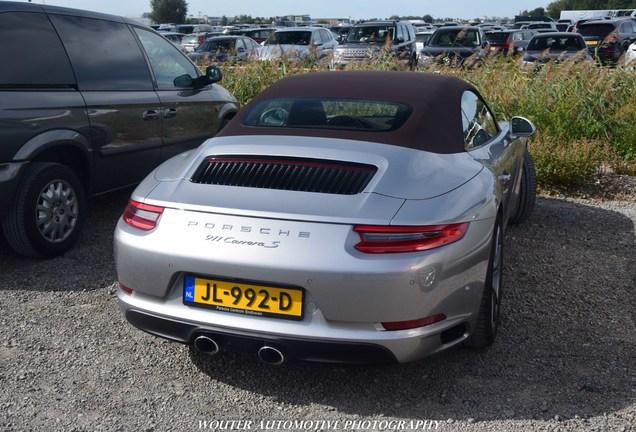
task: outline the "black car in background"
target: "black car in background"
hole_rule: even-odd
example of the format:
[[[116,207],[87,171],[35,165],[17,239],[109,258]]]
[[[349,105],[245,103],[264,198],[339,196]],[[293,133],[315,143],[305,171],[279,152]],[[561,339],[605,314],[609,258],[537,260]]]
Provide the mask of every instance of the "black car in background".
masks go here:
[[[451,66],[457,66],[464,65],[469,58],[471,65],[476,63],[489,52],[489,44],[481,28],[474,26],[448,26],[438,28],[430,38],[420,53],[420,60],[424,63],[440,63]]]
[[[530,41],[522,60],[524,65],[532,65],[536,67],[540,67],[549,61],[553,61],[558,63],[568,59],[574,59],[577,61],[591,61],[593,60],[586,48],[585,42],[580,34],[576,33],[560,32],[553,32],[551,33],[537,33]]]
[[[255,41],[248,37],[231,35],[225,36],[215,36],[208,38],[201,44],[197,48],[194,52],[190,53],[190,58],[194,61],[205,58],[213,59],[217,61],[224,61],[237,62],[244,61],[257,54],[257,48],[261,46]]]
[[[505,55],[510,54],[517,54],[523,52],[526,48],[530,40],[536,32],[532,30],[525,30],[509,29],[511,30],[490,31],[486,31],[485,35],[490,45],[491,52]]]
[[[583,36],[586,45],[591,55],[602,63],[606,64],[611,63],[616,63],[627,50],[630,44],[636,41],[636,19],[628,18],[617,19],[588,21],[582,24],[577,27],[577,32]]]
[[[87,196],[105,192],[137,183],[164,160],[195,147],[214,135],[238,110],[238,102],[227,90],[215,83],[221,79],[221,72],[215,67],[208,68],[205,74],[168,40],[147,26],[122,17],[32,3],[2,1],[0,5],[0,55],[6,67],[0,68],[0,224],[8,244],[20,254],[36,257],[59,255],[71,248],[80,234],[85,217],[84,203]]]

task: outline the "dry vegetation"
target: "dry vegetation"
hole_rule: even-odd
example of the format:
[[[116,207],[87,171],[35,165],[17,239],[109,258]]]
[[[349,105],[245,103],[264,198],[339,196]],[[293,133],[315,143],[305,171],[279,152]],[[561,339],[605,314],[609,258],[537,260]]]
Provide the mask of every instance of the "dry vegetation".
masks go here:
[[[558,190],[566,188],[585,188],[606,174],[636,176],[636,72],[622,67],[607,68],[588,62],[566,61],[560,64],[548,63],[538,70],[524,68],[516,57],[497,56],[480,60],[472,67],[419,66],[417,72],[409,72],[405,65],[389,57],[379,58],[367,64],[351,65],[346,69],[402,70],[406,73],[422,73],[427,72],[450,74],[466,79],[479,89],[500,120],[519,115],[532,119],[539,131],[531,140],[529,146],[535,161],[539,185],[546,190]],[[275,62],[253,60],[239,66],[221,65],[224,75],[223,84],[244,104],[262,90],[276,81],[289,75],[329,69],[329,61],[313,62],[309,60],[302,62],[287,61]]]

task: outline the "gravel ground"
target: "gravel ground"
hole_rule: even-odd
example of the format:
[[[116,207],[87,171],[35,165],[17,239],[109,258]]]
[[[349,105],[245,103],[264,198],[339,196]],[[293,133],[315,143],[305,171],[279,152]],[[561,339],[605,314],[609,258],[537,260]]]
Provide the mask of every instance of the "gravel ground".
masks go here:
[[[116,278],[112,255],[112,231],[130,190],[95,198],[90,202],[87,229],[79,245],[65,256],[49,260],[34,260],[18,257],[0,239],[0,430],[103,431],[157,431],[230,430],[429,430],[452,431],[636,431],[636,390],[635,243],[636,201],[610,201],[598,199],[539,198],[534,215],[523,225],[509,229],[506,240],[505,297],[501,330],[496,344],[482,353],[460,347],[413,364],[381,366],[347,366],[288,362],[280,367],[267,366],[246,353],[224,352],[210,359],[193,352],[187,347],[152,337],[125,323],[113,293]],[[228,425],[217,421],[237,421]]]

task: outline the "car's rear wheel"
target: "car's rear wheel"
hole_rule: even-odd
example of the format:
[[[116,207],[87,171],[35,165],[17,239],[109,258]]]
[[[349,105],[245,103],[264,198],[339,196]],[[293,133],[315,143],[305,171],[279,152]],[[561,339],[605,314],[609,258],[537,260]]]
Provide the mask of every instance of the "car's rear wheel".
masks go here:
[[[518,200],[515,212],[512,216],[509,221],[510,224],[519,224],[526,220],[531,214],[534,208],[536,199],[536,174],[534,164],[530,153],[526,150],[523,163],[520,188]]]
[[[63,253],[70,249],[77,240],[81,230],[85,216],[84,205],[85,199],[82,184],[72,170],[60,163],[31,163],[18,190],[14,202],[2,222],[2,229],[9,244],[15,251],[25,256],[38,257],[52,257]]]
[[[502,291],[503,254],[504,254],[503,243],[503,232],[502,225],[499,217],[494,227],[489,260],[484,289],[477,320],[475,327],[468,338],[465,342],[466,345],[473,348],[485,348],[493,343],[498,332]]]

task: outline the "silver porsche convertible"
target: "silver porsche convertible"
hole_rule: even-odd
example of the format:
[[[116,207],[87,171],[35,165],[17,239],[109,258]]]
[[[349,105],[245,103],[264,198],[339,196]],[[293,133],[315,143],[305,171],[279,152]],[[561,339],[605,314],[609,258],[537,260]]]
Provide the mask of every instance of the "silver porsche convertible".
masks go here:
[[[459,78],[414,72],[344,71],[302,74],[283,79],[260,93],[213,139],[162,164],[136,188],[115,230],[115,255],[119,282],[118,299],[128,321],[140,329],[211,354],[228,349],[249,349],[265,363],[282,364],[286,359],[351,363],[381,363],[413,361],[459,344],[483,348],[494,342],[497,333],[502,295],[503,238],[507,226],[529,218],[535,203],[535,169],[525,143],[536,127],[521,116],[499,124],[476,88]]]

